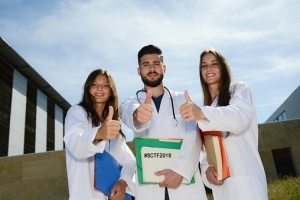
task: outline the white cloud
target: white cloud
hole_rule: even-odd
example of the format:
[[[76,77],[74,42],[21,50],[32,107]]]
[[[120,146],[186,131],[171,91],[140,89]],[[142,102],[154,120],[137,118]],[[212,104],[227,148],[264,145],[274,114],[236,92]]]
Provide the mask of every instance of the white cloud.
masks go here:
[[[136,72],[137,63],[136,53],[143,46],[150,43],[156,44],[163,49],[166,63],[168,67],[165,82],[171,88],[183,90],[188,89],[193,97],[200,103],[202,97],[198,75],[199,55],[203,48],[214,47],[222,51],[232,64],[233,73],[236,79],[248,81],[255,87],[255,91],[262,92],[258,87],[262,85],[267,91],[274,87],[285,87],[290,81],[299,79],[299,60],[300,22],[296,20],[300,17],[298,13],[300,3],[296,1],[272,0],[260,1],[235,1],[231,0],[213,1],[199,1],[195,0],[181,1],[177,0],[165,1],[153,1],[141,2],[136,0],[128,1],[117,0],[109,1],[90,0],[86,1],[77,0],[51,1],[51,5],[38,4],[34,6],[25,0],[0,2],[0,9],[4,4],[7,12],[0,12],[1,35],[11,44],[14,49],[71,103],[77,103],[82,91],[82,86],[88,74],[96,67],[104,67],[111,71],[116,81],[121,99],[134,95],[135,90],[143,86]],[[258,99],[258,109],[269,102],[273,102],[272,97],[264,100]],[[14,15],[8,14],[15,10],[19,11]]]

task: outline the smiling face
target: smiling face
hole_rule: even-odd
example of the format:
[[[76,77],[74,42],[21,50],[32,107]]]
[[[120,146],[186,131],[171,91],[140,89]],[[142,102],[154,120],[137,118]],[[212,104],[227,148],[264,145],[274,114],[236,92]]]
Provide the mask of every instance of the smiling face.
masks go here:
[[[111,94],[111,90],[107,77],[104,75],[97,75],[97,76],[92,84],[91,84],[89,92],[91,97],[94,102],[94,103],[99,104],[97,103],[105,104],[108,100]]]
[[[214,85],[217,86],[219,85],[221,79],[221,75],[220,64],[214,54],[210,53],[206,53],[202,58],[202,62],[200,64],[201,75],[205,83],[210,87]]]

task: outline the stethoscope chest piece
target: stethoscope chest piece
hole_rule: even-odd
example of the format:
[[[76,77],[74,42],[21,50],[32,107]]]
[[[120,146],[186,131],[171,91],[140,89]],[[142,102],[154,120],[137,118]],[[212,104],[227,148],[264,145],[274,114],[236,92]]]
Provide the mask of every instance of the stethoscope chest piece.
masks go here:
[[[177,128],[178,122],[176,118],[173,118],[172,123],[172,124],[175,128],[176,126]]]

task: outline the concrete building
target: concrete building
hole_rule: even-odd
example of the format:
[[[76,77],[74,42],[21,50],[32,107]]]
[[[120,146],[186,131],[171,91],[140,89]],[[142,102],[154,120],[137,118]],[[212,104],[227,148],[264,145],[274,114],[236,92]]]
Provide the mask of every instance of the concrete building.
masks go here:
[[[259,125],[259,132],[260,136],[259,141],[259,149],[264,165],[267,175],[268,179],[275,179],[279,177],[286,176],[300,176],[300,144],[299,146],[300,138],[300,86],[298,86],[296,90],[281,104],[278,108],[267,120],[265,124]]]
[[[64,120],[66,112],[71,105],[46,81],[11,47],[8,44],[4,39],[0,37],[0,124],[0,157],[18,155],[56,150],[62,150],[64,147],[63,142],[64,128]]]
[[[281,121],[293,119],[300,119],[300,103],[299,105],[300,99],[300,86],[298,86],[298,87],[279,107],[266,121],[266,123],[276,121]]]
[[[299,146],[300,138],[300,119],[296,119],[290,120],[268,123],[262,124],[259,125],[259,150],[260,154],[268,180],[272,180],[277,179],[284,176],[300,176],[300,144]]]

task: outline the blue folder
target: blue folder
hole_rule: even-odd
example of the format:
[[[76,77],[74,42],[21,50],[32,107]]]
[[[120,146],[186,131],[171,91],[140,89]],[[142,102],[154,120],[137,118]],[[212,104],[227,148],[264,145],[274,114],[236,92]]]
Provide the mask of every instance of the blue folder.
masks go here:
[[[110,155],[107,151],[103,151],[103,153],[99,153],[95,154],[95,188],[99,190],[109,197],[111,194],[111,190],[115,184],[116,183],[118,182],[122,168],[122,167],[114,157]],[[131,195],[127,194],[126,192],[125,200],[132,200]]]

